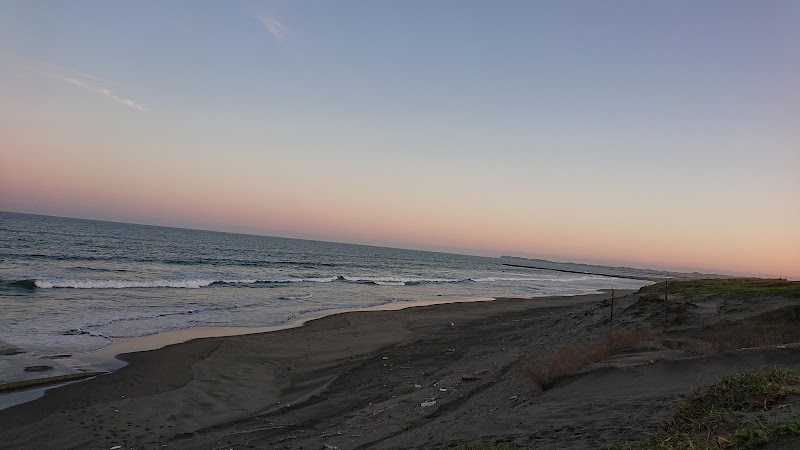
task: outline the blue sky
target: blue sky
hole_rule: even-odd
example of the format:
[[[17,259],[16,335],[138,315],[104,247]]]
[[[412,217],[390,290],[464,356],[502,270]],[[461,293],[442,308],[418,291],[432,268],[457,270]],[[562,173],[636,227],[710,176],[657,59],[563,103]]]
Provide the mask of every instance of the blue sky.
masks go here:
[[[208,2],[6,1],[0,4],[0,140],[4,170],[0,209],[189,226],[422,248],[452,248],[490,254],[509,253],[598,262],[619,262],[800,276],[800,125],[800,3],[792,1],[548,2],[518,1],[356,1]]]

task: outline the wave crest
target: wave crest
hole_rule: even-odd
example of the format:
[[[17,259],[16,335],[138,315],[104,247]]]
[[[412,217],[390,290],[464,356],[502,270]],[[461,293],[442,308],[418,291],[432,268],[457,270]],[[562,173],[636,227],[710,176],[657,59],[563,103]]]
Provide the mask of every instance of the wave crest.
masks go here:
[[[283,296],[279,297],[279,300],[299,300],[312,298],[312,293],[308,293],[306,294],[290,296]]]
[[[455,283],[463,281],[462,279],[448,278],[420,278],[398,277],[369,277],[347,276],[340,277],[345,281],[364,284],[371,284],[383,286],[398,286],[413,285],[431,283]]]
[[[38,288],[45,289],[62,288],[85,289],[132,289],[155,288],[177,288],[194,289],[217,286],[232,285],[246,285],[300,283],[320,283],[341,282],[382,286],[409,286],[433,283],[451,283],[474,282],[483,283],[490,282],[535,282],[539,281],[556,282],[564,282],[583,281],[588,280],[589,276],[562,278],[539,276],[477,276],[462,278],[430,277],[432,278],[393,276],[358,276],[344,275],[325,277],[308,277],[277,275],[254,278],[226,279],[203,278],[176,280],[165,279],[151,280],[70,279],[55,279],[51,278],[35,279],[25,279],[0,283],[11,288],[32,290]]]
[[[180,288],[195,289],[219,285],[286,283],[297,283],[308,282],[323,283],[336,281],[339,277],[310,277],[306,278],[292,277],[281,277],[266,277],[262,279],[227,279],[223,280],[207,279],[165,280],[102,280],[38,279],[20,280],[9,284],[13,286],[30,289],[39,288],[44,289],[63,288],[86,289],[122,289],[145,288]]]
[[[160,280],[138,281],[112,280],[37,280],[33,283],[36,287],[45,289],[58,288],[97,289],[115,289],[138,288],[199,288],[208,286],[214,283],[214,280],[194,279],[196,280]]]

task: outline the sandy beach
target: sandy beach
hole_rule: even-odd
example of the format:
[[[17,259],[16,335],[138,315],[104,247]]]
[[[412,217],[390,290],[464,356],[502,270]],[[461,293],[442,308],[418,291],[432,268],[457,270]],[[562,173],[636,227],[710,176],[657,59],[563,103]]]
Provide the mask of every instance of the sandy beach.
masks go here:
[[[0,0],[0,317],[0,450],[96,449],[513,450],[547,449],[668,450],[800,449],[800,88],[800,1],[426,1],[126,1]]]
[[[564,343],[584,349],[603,341],[610,328],[611,294],[443,304],[388,311],[348,312],[313,320],[300,327],[261,334],[197,339],[156,350],[120,355],[129,365],[113,373],[49,390],[43,398],[0,411],[0,448],[208,448],[420,448],[441,449],[467,442],[510,442],[526,448],[603,448],[618,444],[642,442],[660,429],[686,394],[737,371],[774,365],[800,370],[800,349],[763,340],[765,327],[779,324],[783,334],[775,339],[794,343],[800,335],[795,315],[796,289],[742,293],[694,293],[688,290],[672,295],[665,332],[658,284],[637,292],[616,292],[614,326],[616,330],[648,329],[645,338],[613,350],[607,357],[553,380],[544,390],[530,374],[547,363]]]

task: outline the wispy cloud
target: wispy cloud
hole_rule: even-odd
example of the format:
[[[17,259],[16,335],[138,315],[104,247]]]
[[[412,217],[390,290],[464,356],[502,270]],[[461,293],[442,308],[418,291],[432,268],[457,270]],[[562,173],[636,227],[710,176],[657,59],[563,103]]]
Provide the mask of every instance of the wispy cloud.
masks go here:
[[[134,100],[120,96],[104,85],[113,84],[97,76],[39,61],[30,61],[19,64],[23,71],[48,78],[58,80],[102,96],[127,107],[141,111],[147,110],[142,104]]]
[[[288,38],[290,33],[288,28],[271,15],[265,13],[261,13],[254,16],[266,29],[274,38],[280,41],[284,41]]]
[[[113,93],[110,89],[89,84],[79,79],[73,78],[62,78],[61,80],[79,87],[99,94],[128,107],[142,111],[146,111],[145,107],[133,100],[129,99],[123,98]]]

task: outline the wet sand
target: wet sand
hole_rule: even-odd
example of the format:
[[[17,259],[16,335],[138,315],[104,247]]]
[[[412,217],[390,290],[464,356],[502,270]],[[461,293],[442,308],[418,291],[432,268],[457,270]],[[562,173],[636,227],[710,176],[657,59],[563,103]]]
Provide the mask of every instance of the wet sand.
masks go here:
[[[440,448],[468,441],[511,441],[524,446],[554,448],[596,448],[641,439],[657,430],[683,395],[732,371],[769,364],[800,367],[800,351],[792,346],[688,358],[666,357],[663,349],[643,348],[595,365],[581,375],[565,379],[544,392],[522,370],[538,363],[564,343],[593,343],[608,331],[609,294],[598,295],[560,298],[505,299],[489,302],[440,304],[394,311],[348,312],[310,321],[301,327],[260,334],[198,339],[152,351],[129,353],[120,357],[130,364],[114,373],[50,390],[43,398],[0,411],[0,448],[232,448]],[[617,300],[615,325],[622,328],[654,324],[659,305],[645,304],[636,294]],[[760,303],[761,308],[780,308],[787,300]],[[717,314],[698,310],[697,325]]]

